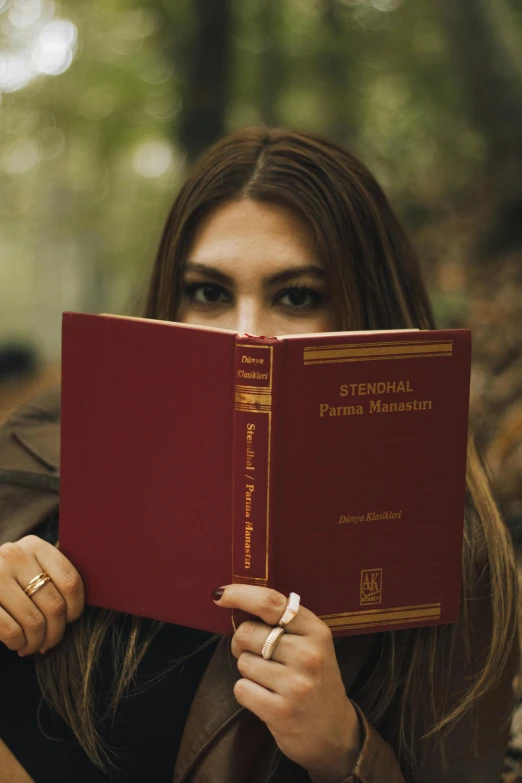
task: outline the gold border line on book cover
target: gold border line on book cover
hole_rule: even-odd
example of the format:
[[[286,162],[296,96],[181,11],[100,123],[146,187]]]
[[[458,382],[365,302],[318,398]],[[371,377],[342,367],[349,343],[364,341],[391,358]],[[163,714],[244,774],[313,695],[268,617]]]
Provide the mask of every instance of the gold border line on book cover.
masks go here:
[[[321,364],[346,363],[394,360],[406,360],[413,359],[428,358],[426,354],[419,355],[417,354],[411,355],[392,356],[370,356],[350,358],[338,358],[325,360],[303,361],[304,366],[309,366]],[[451,357],[451,354],[430,354],[429,358],[436,357],[441,357],[446,358]]]
[[[324,346],[320,347],[312,346],[303,348],[303,360],[305,365],[312,364],[348,361],[363,361],[381,359],[420,358],[442,356],[448,357],[452,356],[452,342],[444,343],[431,343],[425,345],[413,344],[407,344],[400,346],[383,346],[376,344],[370,347],[351,346],[347,347],[331,346]]]
[[[381,614],[384,612],[401,611],[413,609],[425,609],[440,608],[440,602],[434,602],[434,603],[415,605],[409,605],[397,607],[390,607],[385,609],[381,607],[372,609],[357,610],[350,612],[345,612],[333,613],[321,616],[322,619],[329,618],[369,615],[372,614]]]
[[[326,345],[306,345],[303,350],[322,351],[327,351],[331,348],[352,348],[359,345],[362,348],[369,348],[378,345],[383,347],[387,345],[432,345],[442,343],[449,343],[453,344],[453,340],[447,337],[431,340],[375,340],[365,343],[361,342],[341,343],[329,343]]]
[[[431,344],[423,346],[413,345],[395,347],[397,346],[388,346],[366,347],[353,346],[340,348],[336,347],[331,347],[319,350],[313,349],[304,349],[304,356],[333,356],[333,357],[345,355],[401,355],[415,353],[415,354],[452,353],[452,345],[440,344]]]
[[[381,628],[385,629],[395,625],[402,625],[403,627],[408,624],[413,624],[417,625],[420,622],[430,622],[432,625],[434,620],[440,619],[440,615],[434,616],[429,615],[427,616],[416,616],[406,619],[388,620],[380,622],[373,622],[362,623],[358,625],[342,625],[330,626],[332,631],[339,630],[347,630],[368,628],[375,629]]]
[[[445,354],[452,355],[452,346],[448,346],[437,344],[423,346],[403,346],[399,348],[393,347],[375,347],[361,348],[357,346],[353,346],[344,348],[331,347],[327,350],[322,350],[304,349],[304,357],[308,360],[314,360],[315,357],[331,358],[336,358],[340,356],[387,356],[391,355],[396,356],[409,355],[413,354],[418,355]]]
[[[260,385],[259,386],[249,385],[245,385],[235,384],[235,391],[240,392],[255,392],[271,394],[271,389],[268,387]]]
[[[345,363],[368,361],[403,360],[422,358],[443,357],[447,358],[452,356],[452,354],[446,353],[435,353],[431,354],[411,354],[388,356],[381,355],[377,356],[369,356],[350,358],[343,358],[323,360],[304,361],[304,366],[310,366],[320,364]]]
[[[249,393],[241,391],[235,391],[235,403],[245,405],[254,405],[258,404],[261,406],[271,406],[272,400],[271,393]]]
[[[375,609],[321,616],[322,620],[331,628],[351,628],[378,625],[395,624],[409,619],[410,621],[441,618],[441,603],[423,605],[391,608],[385,610]]]
[[[254,583],[262,582],[265,586],[268,581],[269,541],[270,488],[271,466],[271,425],[272,421],[271,398],[273,375],[273,345],[256,345],[236,343],[236,348],[258,349],[269,350],[270,364],[269,376],[270,380],[269,386],[255,386],[235,385],[235,400],[237,400],[237,394],[240,390],[243,396],[268,398],[270,403],[262,406],[258,404],[254,407],[235,404],[235,409],[252,413],[266,413],[268,417],[267,469],[266,525],[265,532],[265,577],[246,577],[242,575],[232,574],[232,582],[243,580]],[[232,540],[232,567],[234,563],[234,534]]]
[[[237,580],[245,578],[254,581],[262,581],[266,584],[268,580],[269,530],[270,507],[269,503],[270,499],[270,483],[271,461],[271,428],[272,410],[265,411],[257,409],[253,409],[248,412],[255,413],[266,413],[268,416],[268,426],[267,483],[266,512],[266,527],[265,538],[266,542],[265,555],[265,577],[246,577],[233,573],[233,583]],[[232,564],[234,564],[234,536],[232,536]]]
[[[317,344],[304,346],[303,350],[310,350],[317,351],[358,347],[362,348],[381,347],[406,346],[444,345],[453,345],[453,340],[449,339],[437,340],[420,340],[398,341],[383,341],[340,343]]]
[[[337,630],[352,629],[375,628],[388,626],[408,623],[429,622],[440,619],[440,614],[429,613],[428,615],[421,612],[412,612],[406,615],[397,615],[396,617],[390,615],[383,619],[369,620],[365,622],[355,623],[325,623],[330,627],[332,631]]]

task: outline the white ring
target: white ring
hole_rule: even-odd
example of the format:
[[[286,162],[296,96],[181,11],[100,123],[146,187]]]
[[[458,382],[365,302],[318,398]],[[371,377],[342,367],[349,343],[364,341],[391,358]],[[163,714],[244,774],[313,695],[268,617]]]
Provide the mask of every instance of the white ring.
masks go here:
[[[283,634],[285,633],[283,628],[278,627],[274,627],[270,632],[263,646],[261,655],[264,659],[269,660],[272,656],[274,650]]]
[[[281,618],[278,623],[279,627],[283,628],[294,618],[298,611],[300,604],[300,596],[293,592],[291,592],[288,599],[287,605]]]

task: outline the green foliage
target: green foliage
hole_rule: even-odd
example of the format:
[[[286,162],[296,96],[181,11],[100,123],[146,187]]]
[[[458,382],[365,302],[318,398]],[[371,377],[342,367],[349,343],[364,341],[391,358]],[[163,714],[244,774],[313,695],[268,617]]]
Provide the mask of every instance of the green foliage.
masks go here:
[[[77,31],[73,62],[59,75],[38,75],[23,88],[1,93],[0,158],[0,230],[1,240],[0,283],[1,337],[10,331],[32,336],[50,356],[57,352],[60,312],[64,309],[128,311],[143,286],[165,216],[186,170],[186,154],[177,141],[188,72],[185,67],[195,30],[197,4],[186,0],[93,0],[87,3],[65,1],[53,10],[50,0],[0,0],[0,56],[30,45],[45,18],[71,20]],[[428,215],[446,213],[462,192],[471,189],[485,154],[484,140],[470,127],[432,0],[235,0],[233,7],[231,99],[225,110],[229,127],[266,122],[317,130],[356,150],[376,174],[411,227],[422,224]],[[32,25],[14,26],[9,19],[40,3],[41,18]],[[439,300],[439,309],[452,321],[462,303]],[[521,6],[513,2],[514,18],[522,31]]]

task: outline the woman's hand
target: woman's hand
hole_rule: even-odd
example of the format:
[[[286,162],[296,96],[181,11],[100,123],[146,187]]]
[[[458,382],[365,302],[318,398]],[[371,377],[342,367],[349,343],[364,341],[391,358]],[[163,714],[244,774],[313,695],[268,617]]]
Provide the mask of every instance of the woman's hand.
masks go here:
[[[313,781],[332,783],[343,780],[351,773],[360,749],[359,724],[357,715],[346,694],[336,658],[332,635],[327,625],[309,610],[300,605],[297,615],[289,622],[269,661],[262,659],[261,652],[270,631],[281,620],[288,598],[274,590],[256,586],[234,584],[225,586],[223,595],[216,603],[221,607],[242,609],[261,618],[265,622],[247,621],[238,626],[232,640],[232,651],[243,679],[238,680],[234,688],[235,699],[265,722],[282,752],[308,771]]]
[[[80,575],[68,559],[53,545],[33,535],[28,535],[13,543],[7,543],[0,546],[0,639],[9,649],[18,651],[20,657],[37,651],[44,652],[53,647],[62,639],[66,624],[78,618],[83,610],[84,604],[83,584]],[[46,572],[52,580],[42,587],[30,598],[24,593],[24,589],[40,572]]]

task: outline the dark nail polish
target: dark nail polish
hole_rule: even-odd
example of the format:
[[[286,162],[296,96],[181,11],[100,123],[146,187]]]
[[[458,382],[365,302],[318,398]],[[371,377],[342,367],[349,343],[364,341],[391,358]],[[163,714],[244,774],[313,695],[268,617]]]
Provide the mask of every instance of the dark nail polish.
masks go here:
[[[212,591],[211,596],[214,601],[215,601],[219,600],[222,596],[224,592],[224,588],[217,588]]]

